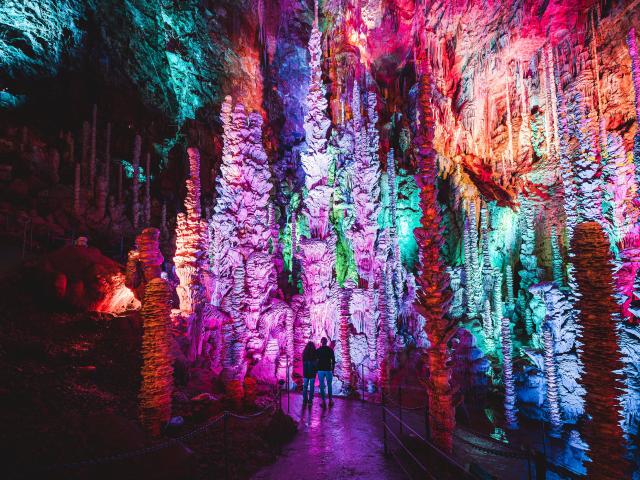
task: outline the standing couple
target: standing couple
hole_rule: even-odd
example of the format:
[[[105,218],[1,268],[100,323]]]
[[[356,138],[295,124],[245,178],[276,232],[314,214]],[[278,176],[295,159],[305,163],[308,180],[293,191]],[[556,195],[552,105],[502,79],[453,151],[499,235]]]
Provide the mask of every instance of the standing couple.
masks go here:
[[[329,406],[333,405],[332,394],[332,387],[333,373],[335,366],[335,358],[334,351],[327,345],[328,341],[324,336],[321,340],[322,347],[316,349],[314,342],[308,342],[303,352],[303,374],[304,378],[303,391],[303,405],[309,404],[311,406],[314,394],[314,389],[316,374],[318,374],[320,390],[322,401],[322,406],[325,407],[325,381],[328,388]]]

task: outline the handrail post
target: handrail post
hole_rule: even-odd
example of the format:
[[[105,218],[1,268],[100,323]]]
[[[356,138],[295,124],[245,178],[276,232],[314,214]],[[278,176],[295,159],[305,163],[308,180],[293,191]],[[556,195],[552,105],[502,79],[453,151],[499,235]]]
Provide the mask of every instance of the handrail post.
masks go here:
[[[223,445],[224,459],[225,475],[225,479],[230,479],[229,472],[228,446],[228,422],[227,417],[228,419],[227,411],[223,415]]]
[[[290,411],[290,395],[289,374],[289,356],[287,353],[286,358],[286,375],[285,386],[287,394],[287,413],[291,412]]]
[[[534,459],[535,463],[536,473],[536,480],[546,480],[546,455],[536,450]]]
[[[531,449],[529,448],[528,447],[526,451],[527,457],[527,464],[528,480],[532,480],[531,463]]]
[[[362,402],[366,401],[365,400],[365,386],[364,367],[364,361],[361,365],[362,379]]]
[[[425,438],[430,441],[431,439],[430,431],[429,410],[429,401],[428,397],[426,402],[425,409],[425,419],[424,417],[425,425]]]
[[[382,398],[382,411],[383,433],[383,437],[384,455],[386,456],[388,455],[387,436],[386,412],[385,400],[384,387],[381,388]]]
[[[403,426],[402,405],[402,386],[400,383],[398,386],[398,394],[399,414],[399,427],[400,433],[402,436],[403,432]]]

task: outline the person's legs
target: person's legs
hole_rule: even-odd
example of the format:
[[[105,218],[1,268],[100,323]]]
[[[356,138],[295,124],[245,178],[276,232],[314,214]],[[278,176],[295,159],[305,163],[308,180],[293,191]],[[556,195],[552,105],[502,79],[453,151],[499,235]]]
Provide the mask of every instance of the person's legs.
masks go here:
[[[306,404],[307,402],[309,385],[310,379],[309,379],[305,377],[303,379],[303,404]]]
[[[311,404],[313,400],[314,396],[315,384],[315,376],[313,379],[309,379],[309,391],[310,393],[308,399],[308,403]]]
[[[327,371],[326,373],[326,377],[325,377],[327,381],[328,391],[329,402],[332,403],[332,386],[333,372],[331,371]]]
[[[318,375],[320,388],[320,392],[323,403],[325,400],[325,386],[326,374],[329,372],[323,371],[318,371]]]

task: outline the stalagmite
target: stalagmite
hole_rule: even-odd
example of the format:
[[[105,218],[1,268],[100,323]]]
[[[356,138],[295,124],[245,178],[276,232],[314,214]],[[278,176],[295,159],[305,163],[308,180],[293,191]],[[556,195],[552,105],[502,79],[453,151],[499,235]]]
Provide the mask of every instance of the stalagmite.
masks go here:
[[[350,228],[345,232],[352,246],[357,267],[360,278],[370,283],[374,282],[373,273],[373,257],[375,253],[374,245],[378,234],[379,197],[380,193],[379,180],[379,162],[377,152],[373,152],[368,144],[368,133],[374,134],[376,130],[375,125],[366,127],[361,116],[358,84],[355,83],[353,91],[353,103],[355,138],[355,161],[353,167],[353,186],[352,195],[354,202],[354,220]]]
[[[112,125],[109,121],[106,126],[105,139],[104,176],[107,187],[107,191],[108,193],[110,188],[111,170],[111,143]]]
[[[505,268],[506,285],[507,295],[507,303],[511,311],[514,308],[515,302],[513,283],[513,274],[511,265],[507,264]]]
[[[123,170],[123,166],[121,162],[119,162],[118,165],[118,188],[117,192],[118,198],[118,204],[122,204],[124,199],[123,182],[123,178],[124,174]]]
[[[486,298],[490,296],[493,289],[493,269],[491,265],[491,259],[489,251],[489,214],[487,208],[483,207],[481,210],[481,227],[482,237],[481,241],[482,249],[482,272],[481,277],[483,293],[483,298]]]
[[[179,308],[183,316],[188,319],[188,330],[191,330],[194,320],[193,316],[196,307],[202,300],[204,293],[204,289],[201,283],[199,273],[205,262],[205,243],[206,223],[201,218],[200,193],[200,158],[199,151],[191,146],[187,151],[189,159],[189,176],[186,182],[187,186],[187,193],[184,202],[186,212],[178,214],[176,222],[176,248],[174,259],[175,271],[179,281],[177,289],[179,301]],[[198,342],[199,331],[193,330],[191,338],[193,342]]]
[[[530,287],[531,293],[542,295],[546,308],[546,324],[551,328],[552,336],[554,361],[556,366],[558,379],[557,386],[559,402],[563,420],[571,422],[577,420],[584,412],[584,389],[581,384],[581,378],[584,371],[578,355],[580,344],[577,338],[580,329],[577,319],[577,311],[572,305],[569,295],[561,290],[555,282],[543,282]]]
[[[96,147],[97,125],[97,105],[93,104],[92,119],[90,136],[89,169],[89,184],[92,192],[95,185],[96,177]]]
[[[495,270],[494,279],[494,283],[491,300],[492,308],[492,316],[493,332],[492,332],[494,339],[499,340],[500,336],[501,321],[504,313],[503,311],[502,290],[503,276],[501,272]]]
[[[426,320],[425,328],[430,344],[427,352],[430,373],[427,388],[429,407],[429,422],[432,440],[441,448],[448,452],[452,451],[455,419],[453,400],[453,389],[451,382],[450,352],[447,344],[456,331],[456,321],[448,318],[446,314],[449,309],[450,293],[447,289],[449,282],[444,263],[440,257],[440,247],[443,241],[440,215],[435,184],[437,169],[435,154],[433,147],[434,129],[434,121],[431,107],[432,95],[432,84],[431,75],[425,61],[422,66],[423,70],[419,79],[418,109],[420,122],[414,144],[417,150],[418,171],[416,181],[420,190],[420,204],[423,214],[420,227],[414,230],[419,250],[421,269],[417,277],[417,283],[421,288],[417,294],[416,309]]]
[[[163,202],[161,211],[160,230],[163,238],[169,237],[168,236],[167,213],[167,207],[166,202]]]
[[[544,363],[547,399],[549,411],[549,419],[552,426],[552,436],[560,436],[562,425],[559,402],[558,385],[558,380],[554,350],[555,351],[552,330],[546,320],[543,326]]]
[[[151,202],[150,187],[151,181],[150,168],[151,164],[150,157],[152,156],[148,152],[146,156],[145,169],[145,186],[144,209],[144,226],[150,226],[151,222]]]
[[[575,275],[580,296],[576,304],[582,328],[579,338],[580,343],[588,348],[582,348],[581,358],[584,368],[583,384],[586,390],[586,412],[590,417],[584,432],[588,444],[591,463],[587,464],[587,477],[597,479],[626,478],[630,468],[625,456],[625,442],[620,423],[621,413],[620,394],[624,386],[619,373],[624,369],[618,345],[617,318],[618,307],[615,302],[611,268],[609,244],[601,226],[594,221],[578,224],[570,247],[575,253]]]
[[[91,130],[90,125],[88,121],[83,122],[82,134],[81,167],[82,178],[83,182],[88,180],[88,174],[90,147],[90,138]]]
[[[341,356],[341,377],[344,383],[344,388],[346,392],[353,387],[352,382],[352,364],[350,352],[350,309],[351,295],[353,290],[356,286],[354,281],[348,279],[345,281],[343,289],[341,293],[340,312],[340,334]]]
[[[585,117],[585,109],[583,97],[580,93],[574,91],[569,104],[569,134],[576,139],[573,158],[573,172],[576,178],[577,188],[581,201],[577,204],[580,221],[602,221],[601,203],[602,199],[600,180],[600,166],[596,154],[593,134],[590,130],[590,124]]]
[[[139,186],[140,164],[140,160],[142,141],[140,135],[135,135],[132,159],[133,172],[132,183],[132,222],[134,229],[138,230],[140,213],[139,210]]]
[[[139,409],[140,420],[146,430],[155,435],[159,435],[161,428],[169,419],[171,415],[171,401],[173,386],[173,375],[172,356],[170,351],[171,339],[171,330],[170,308],[171,290],[167,282],[160,278],[153,278],[146,286],[142,310],[143,326],[142,351],[142,379],[139,397],[140,402]]]
[[[474,293],[475,291],[473,282],[474,280],[474,276],[472,256],[470,225],[468,219],[465,223],[463,234],[464,238],[464,257],[465,261],[464,264],[466,284],[465,287],[465,294],[467,315],[470,319],[476,317],[478,313]]]
[[[482,322],[483,334],[487,353],[492,355],[496,352],[494,337],[494,326],[492,316],[490,300],[486,299],[484,302],[482,314]]]
[[[81,208],[80,204],[81,186],[80,188],[81,180],[81,167],[80,163],[76,163],[74,171],[74,187],[73,208],[74,214],[78,216],[80,215]]]
[[[523,229],[522,234],[522,241],[520,253],[520,261],[523,267],[520,271],[520,289],[518,293],[518,301],[520,309],[525,320],[525,325],[528,336],[532,336],[533,343],[536,344],[539,340],[540,331],[538,331],[534,322],[534,313],[535,301],[529,292],[529,287],[534,284],[538,283],[538,268],[537,258],[534,254],[535,244],[535,226],[534,222],[535,212],[534,207],[531,201],[527,199],[522,202]]]
[[[562,286],[564,282],[563,266],[563,262],[559,244],[558,239],[557,230],[554,224],[551,229],[551,236],[552,268],[553,278],[557,285]]]
[[[505,411],[505,415],[507,422],[507,428],[512,429],[518,429],[518,424],[516,402],[516,395],[514,378],[513,373],[512,350],[512,345],[510,319],[504,316],[500,321],[501,346],[503,358],[503,380],[505,387],[505,398],[504,403]]]

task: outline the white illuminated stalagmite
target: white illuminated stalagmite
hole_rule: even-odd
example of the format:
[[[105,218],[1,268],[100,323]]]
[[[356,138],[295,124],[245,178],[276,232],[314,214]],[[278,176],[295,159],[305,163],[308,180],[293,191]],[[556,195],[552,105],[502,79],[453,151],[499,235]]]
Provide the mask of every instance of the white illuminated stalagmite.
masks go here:
[[[505,415],[507,422],[507,428],[512,429],[518,428],[515,385],[513,373],[512,352],[512,345],[510,319],[504,316],[500,321],[500,330],[501,346],[503,358],[503,380],[505,387],[505,398],[504,402],[505,410]]]
[[[308,48],[310,55],[310,78],[306,101],[306,114],[304,120],[304,126],[307,148],[301,155],[301,161],[305,176],[306,195],[303,201],[303,211],[309,227],[309,238],[299,238],[299,256],[302,266],[302,280],[304,292],[304,304],[298,314],[298,322],[302,331],[301,346],[308,341],[310,336],[317,340],[323,335],[333,339],[337,337],[339,297],[334,275],[336,255],[336,236],[329,221],[334,186],[329,185],[329,172],[332,158],[327,151],[327,133],[330,126],[330,121],[327,115],[328,102],[325,96],[326,91],[322,78],[322,35],[318,28],[318,20],[316,15],[309,41]]]

